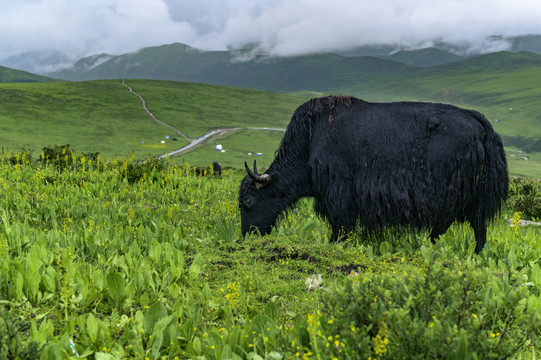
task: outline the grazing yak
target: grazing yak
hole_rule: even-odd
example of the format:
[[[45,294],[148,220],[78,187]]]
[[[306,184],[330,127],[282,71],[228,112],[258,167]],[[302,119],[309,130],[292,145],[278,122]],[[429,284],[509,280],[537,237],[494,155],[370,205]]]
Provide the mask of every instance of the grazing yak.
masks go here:
[[[501,140],[485,117],[481,113],[445,104],[407,102],[385,103],[371,103],[353,97],[329,96],[310,100],[296,109],[272,163],[264,174],[258,174],[256,162],[252,171],[245,162],[247,174],[241,183],[239,194],[242,235],[254,230],[264,235],[270,232],[280,214],[302,197],[314,197],[316,214],[328,219],[332,227],[332,242],[355,230],[357,224],[370,233],[379,232],[386,226],[418,229],[429,229],[432,242],[447,230],[454,221],[468,221],[474,230],[477,254],[482,250],[486,241],[486,223],[494,218],[507,196],[508,188],[507,164]]]

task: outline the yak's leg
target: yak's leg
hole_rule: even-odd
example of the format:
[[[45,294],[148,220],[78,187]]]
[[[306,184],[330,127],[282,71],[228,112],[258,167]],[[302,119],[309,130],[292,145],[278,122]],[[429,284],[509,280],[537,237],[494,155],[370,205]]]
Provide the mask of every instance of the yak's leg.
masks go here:
[[[355,225],[354,227],[355,222],[347,221],[347,223],[344,222],[344,218],[339,222],[331,220],[332,234],[330,241],[333,242],[337,241],[342,240],[349,234],[354,231]]]
[[[335,242],[341,240],[355,229],[356,218],[345,218],[339,214],[343,214],[352,213],[347,209],[337,209],[332,213],[327,209],[326,204],[318,199],[316,199],[314,208],[317,214],[325,218],[330,222],[332,229],[332,234],[329,242]]]
[[[486,221],[484,220],[477,220],[479,221],[470,222],[472,227],[474,231],[475,237],[476,242],[475,253],[478,254],[482,251],[485,245],[486,241],[486,234],[487,230]]]
[[[434,226],[429,236],[431,240],[432,243],[435,244],[437,238],[438,238],[446,232],[450,226],[451,226],[452,222],[448,222],[440,225]]]
[[[335,228],[333,225],[332,231],[332,235],[330,241],[330,242],[334,242],[338,241],[343,240],[347,237],[348,234],[352,233],[353,229],[348,229],[344,227],[340,226],[341,227]]]

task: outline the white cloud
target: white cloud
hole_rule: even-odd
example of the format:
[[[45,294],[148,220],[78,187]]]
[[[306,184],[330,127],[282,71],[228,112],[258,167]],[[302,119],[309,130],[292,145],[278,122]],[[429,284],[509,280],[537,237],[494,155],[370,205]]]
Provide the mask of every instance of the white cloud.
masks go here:
[[[493,46],[484,40],[491,35],[514,35],[534,33],[541,33],[541,1],[517,0],[513,2],[498,0],[478,0],[474,2],[469,0],[384,0],[372,1],[344,0],[337,2],[331,2],[327,0],[296,0],[294,1],[275,1],[256,12],[252,11],[256,4],[249,2],[235,11],[228,11],[228,17],[213,32],[197,39],[197,44],[202,47],[209,46],[240,45],[244,43],[259,41],[271,52],[282,55],[327,50],[334,50],[376,43],[393,44],[397,43],[414,44],[421,44],[431,40],[439,39],[457,43],[469,43],[473,46]]]
[[[259,42],[266,50],[282,55],[341,49],[376,43],[392,44],[397,43],[414,46],[426,44],[435,39],[464,44],[474,47],[500,49],[507,44],[487,41],[487,37],[493,35],[516,35],[534,33],[541,34],[541,3],[537,0],[370,0],[344,0],[338,1],[318,0],[165,0],[0,0],[0,58],[32,50],[56,49],[76,57],[105,52],[116,54],[137,50],[142,47],[175,42],[181,42],[204,49],[224,49],[230,46],[237,47],[250,42]]]
[[[141,47],[173,42],[178,40],[193,41],[195,33],[190,24],[172,20],[166,4],[163,0],[104,0],[82,1],[56,0],[20,0],[16,1],[4,0],[1,5],[0,20],[0,57],[19,52],[41,50],[53,48],[78,56],[104,52],[117,53],[136,50]]]

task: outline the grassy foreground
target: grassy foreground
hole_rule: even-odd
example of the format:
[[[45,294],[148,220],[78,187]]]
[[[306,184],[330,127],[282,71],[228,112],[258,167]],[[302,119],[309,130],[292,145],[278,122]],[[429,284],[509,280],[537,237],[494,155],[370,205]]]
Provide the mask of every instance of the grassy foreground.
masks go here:
[[[433,247],[423,234],[388,231],[379,238],[362,239],[355,235],[343,243],[329,244],[329,227],[312,214],[310,201],[302,201],[283,218],[271,236],[241,239],[237,192],[242,173],[225,173],[221,176],[196,176],[192,168],[167,162],[139,163],[132,160],[106,163],[70,154],[49,162],[34,163],[20,155],[4,154],[0,160],[0,358],[37,359],[79,358],[98,359],[360,359],[395,359],[434,358],[459,359],[533,359],[541,357],[541,243],[539,229],[505,225],[503,216],[490,227],[487,246],[479,256],[472,255],[474,246],[472,230],[466,225],[454,225]]]

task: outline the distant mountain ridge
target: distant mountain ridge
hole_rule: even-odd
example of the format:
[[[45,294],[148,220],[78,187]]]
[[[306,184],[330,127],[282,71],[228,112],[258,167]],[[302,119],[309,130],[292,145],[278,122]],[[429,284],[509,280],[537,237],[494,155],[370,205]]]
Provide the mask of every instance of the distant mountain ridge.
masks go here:
[[[275,57],[261,52],[254,48],[226,51],[202,51],[180,43],[144,48],[136,52],[118,56],[102,55],[81,59],[73,67],[49,74],[49,76],[74,81],[112,79],[148,79],[192,82],[233,86],[280,92],[290,92],[306,90],[322,92],[344,92],[365,93],[384,82],[395,82],[400,78],[409,79],[437,72],[441,74],[502,68],[508,70],[523,66],[541,66],[541,54],[522,52],[517,53],[505,52],[492,53],[473,57],[464,57],[435,48],[430,48],[412,51],[400,51],[386,56],[347,56],[339,54],[327,53],[286,57]]]
[[[287,57],[287,59],[306,58],[311,56],[332,55],[339,55],[343,57],[364,57],[369,56],[397,62],[417,67],[430,67],[458,61],[487,53],[488,49],[492,48],[491,52],[502,50],[512,52],[526,51],[541,54],[541,35],[525,35],[512,37],[494,36],[485,39],[484,47],[477,47],[471,44],[455,45],[439,40],[416,45],[408,44],[385,45],[377,44],[362,46],[357,48],[330,53],[310,54]],[[111,75],[112,67],[109,71],[102,66],[107,60],[116,59],[121,63],[125,57],[137,58],[153,50],[164,50],[162,46],[153,46],[128,54],[115,55],[105,54],[98,54],[75,60],[56,50],[35,51],[15,55],[8,58],[0,59],[0,65],[33,73],[68,80],[82,80],[115,78],[119,76]],[[154,55],[156,66],[168,66],[182,60],[182,55],[179,59],[174,58],[179,50],[191,51],[200,54],[199,59],[195,58],[196,70],[205,65],[209,67],[231,62],[267,61],[281,57],[274,56],[264,53],[257,43],[249,44],[240,49],[232,49],[228,51],[204,51],[195,49],[179,43],[163,46],[170,47],[170,51],[157,51]],[[178,75],[171,72],[166,74],[155,69],[147,72],[150,64],[145,64],[146,69],[137,69],[137,61],[125,61],[123,73],[134,74],[141,78],[151,78],[157,74],[159,79],[184,80],[191,81],[182,74]],[[93,71],[97,66],[102,69]],[[184,64],[188,67],[194,64]],[[172,58],[164,59],[163,56]]]
[[[37,74],[44,75],[51,72],[54,72],[67,67],[74,63],[72,59],[58,51],[54,50],[45,50],[43,51],[31,51],[11,56],[0,61],[0,65],[6,67]]]
[[[105,54],[95,55],[81,59],[71,66],[45,75],[72,81],[134,78],[197,82],[246,87],[275,91],[293,91],[301,89],[321,90],[323,87],[312,88],[317,76],[326,85],[325,90],[337,90],[335,84],[344,81],[347,74],[362,78],[371,78],[374,71],[393,74],[413,70],[403,66],[418,68],[428,68],[456,63],[476,56],[466,56],[468,49],[455,47],[442,43],[434,42],[432,47],[413,50],[409,50],[403,46],[380,45],[364,46],[356,49],[334,53],[323,53],[284,57],[272,56],[263,52],[256,44],[251,44],[242,49],[233,49],[225,51],[204,51],[179,43],[144,48],[135,52],[116,56]],[[493,37],[493,41],[507,44],[511,52],[527,51],[541,54],[541,35],[530,35],[510,38]],[[298,81],[296,85],[292,85],[293,80]]]
[[[82,78],[80,79],[78,74],[84,74],[100,65],[115,56],[107,54],[100,54],[82,58],[72,65],[68,67],[64,67],[56,71],[47,73],[51,77],[65,80],[74,81],[83,80]]]
[[[221,51],[201,51],[179,43],[155,47],[145,48],[136,52],[110,58],[96,67],[85,69],[78,65],[71,68],[50,74],[50,76],[74,81],[108,79],[147,79],[181,81],[245,87],[273,91],[285,92],[305,89],[316,90],[339,90],[344,84],[351,81],[372,78],[376,72],[378,76],[387,75],[400,75],[412,67],[398,62],[372,57],[347,57],[336,54],[319,54],[290,57],[275,57],[247,50]],[[82,59],[77,64],[90,62],[90,60]]]

